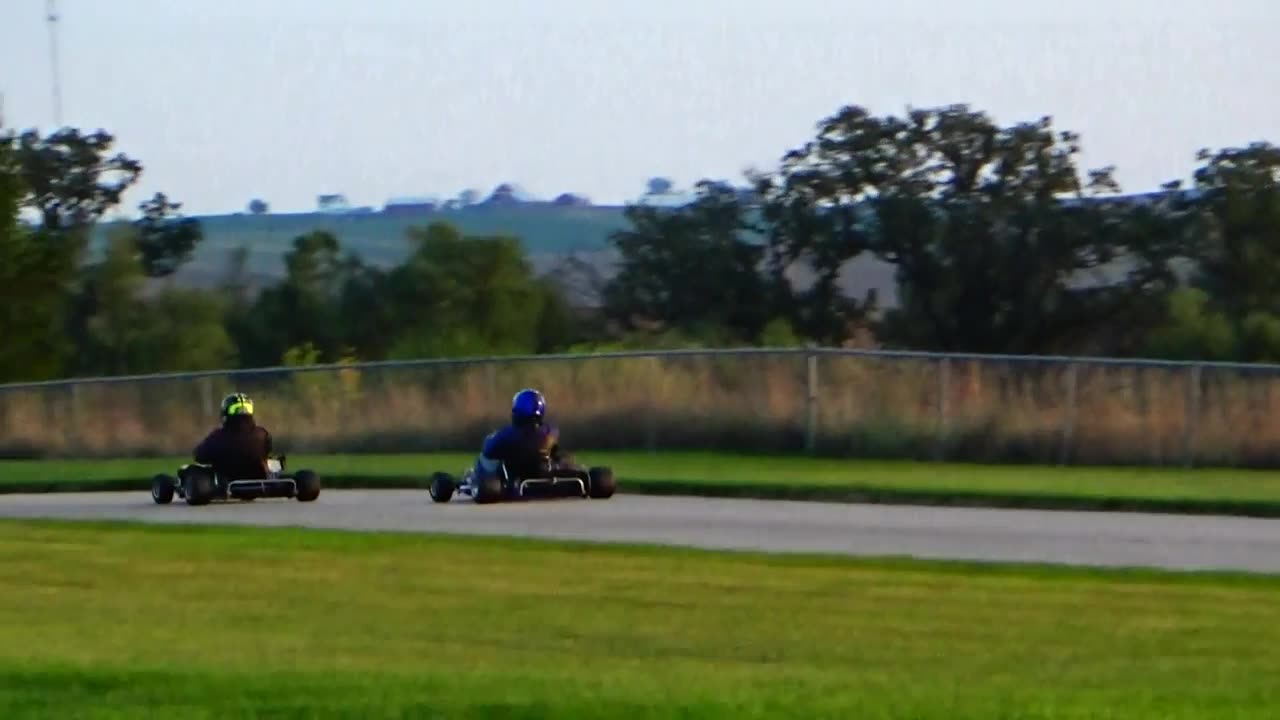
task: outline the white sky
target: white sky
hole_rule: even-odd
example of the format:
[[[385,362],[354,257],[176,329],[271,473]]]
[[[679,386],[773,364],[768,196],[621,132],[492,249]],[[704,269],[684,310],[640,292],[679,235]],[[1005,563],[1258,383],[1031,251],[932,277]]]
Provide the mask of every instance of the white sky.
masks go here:
[[[906,107],[967,101],[1007,122],[1051,114],[1062,127],[1082,132],[1088,165],[1117,164],[1124,189],[1139,192],[1190,174],[1196,149],[1280,138],[1280,0],[893,0],[457,0],[60,0],[64,124],[108,129],[147,170],[127,209],[147,194],[162,189],[197,214],[240,210],[257,195],[279,212],[311,209],[319,193],[342,192],[354,203],[379,206],[390,196],[454,193],[512,180],[543,198],[574,190],[601,202],[622,202],[641,193],[646,177],[666,174],[685,187],[701,177],[737,178],[747,166],[770,167],[783,152],[807,140],[817,122],[844,104],[863,104],[880,114]],[[0,87],[8,126],[49,128],[53,122],[44,0],[4,0],[0,20]]]

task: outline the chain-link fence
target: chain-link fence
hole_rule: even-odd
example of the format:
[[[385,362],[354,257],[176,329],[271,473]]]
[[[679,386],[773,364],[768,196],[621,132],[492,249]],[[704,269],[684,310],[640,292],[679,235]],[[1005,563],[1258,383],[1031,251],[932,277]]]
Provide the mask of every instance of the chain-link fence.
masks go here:
[[[236,389],[253,395],[262,421],[290,452],[406,452],[475,449],[486,432],[506,420],[510,396],[526,385],[542,388],[568,445],[585,449],[673,450],[680,449],[809,452],[826,455],[1077,464],[1113,463],[1266,466],[1280,464],[1280,423],[1274,421],[1280,366],[905,353],[834,349],[742,349],[399,362],[199,373],[0,386],[0,453],[10,457],[107,457],[183,454],[214,424],[221,396]]]

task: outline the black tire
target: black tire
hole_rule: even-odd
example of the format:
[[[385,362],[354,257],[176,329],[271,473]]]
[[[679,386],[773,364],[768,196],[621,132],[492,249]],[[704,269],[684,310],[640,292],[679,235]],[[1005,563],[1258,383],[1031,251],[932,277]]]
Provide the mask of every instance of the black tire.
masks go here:
[[[202,468],[188,468],[183,481],[183,492],[186,503],[192,506],[201,506],[208,505],[212,500],[215,494],[214,477],[209,470]]]
[[[315,472],[308,470],[301,470],[296,473],[294,479],[296,486],[296,493],[295,498],[300,502],[311,502],[317,499],[321,491],[321,484],[320,479]]]
[[[479,504],[489,504],[498,502],[501,498],[503,494],[503,486],[502,479],[497,476],[491,476],[482,480],[475,486],[473,500]]]
[[[436,472],[431,477],[429,488],[429,493],[432,500],[438,503],[446,503],[451,499],[456,489],[456,483],[450,474],[442,472]]]
[[[593,467],[588,472],[588,497],[595,499],[608,499],[616,493],[617,485],[612,469],[605,467]]]
[[[151,493],[154,503],[163,505],[171,503],[175,494],[175,479],[171,476],[163,474],[159,474],[153,477],[151,485]]]

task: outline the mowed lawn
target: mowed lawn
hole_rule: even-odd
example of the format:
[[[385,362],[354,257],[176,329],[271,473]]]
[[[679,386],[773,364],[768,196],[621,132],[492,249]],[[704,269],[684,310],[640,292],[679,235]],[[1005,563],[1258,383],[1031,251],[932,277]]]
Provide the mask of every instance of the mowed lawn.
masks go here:
[[[179,718],[763,718],[1208,720],[1269,717],[1280,704],[1280,579],[878,562],[409,535],[268,529],[196,528],[0,521],[0,718]]]
[[[1134,498],[1280,502],[1280,472],[1250,470],[1158,468],[1088,468],[1029,466],[993,466],[902,461],[873,461],[694,453],[656,453],[582,452],[581,462],[613,466],[625,493],[627,482],[659,489],[705,485],[748,487],[807,487],[821,490],[862,489],[914,492],[1032,496],[1045,495],[1087,498]],[[147,460],[0,461],[0,485],[42,483],[63,484],[133,480],[143,485],[156,472],[172,472],[185,458]],[[426,479],[437,469],[459,474],[475,457],[466,453],[346,456],[290,455],[290,468],[309,467],[336,481],[351,478]]]

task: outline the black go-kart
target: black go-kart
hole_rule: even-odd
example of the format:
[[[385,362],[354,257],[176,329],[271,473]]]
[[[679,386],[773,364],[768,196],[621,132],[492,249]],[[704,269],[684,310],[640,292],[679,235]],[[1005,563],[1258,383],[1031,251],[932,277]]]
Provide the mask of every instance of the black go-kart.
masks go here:
[[[430,497],[437,503],[449,502],[455,493],[470,496],[478,505],[505,501],[574,497],[596,499],[608,499],[616,493],[617,485],[612,469],[607,467],[592,467],[585,469],[573,464],[562,464],[545,467],[542,471],[527,477],[513,477],[504,464],[500,464],[498,472],[482,481],[477,480],[473,467],[466,470],[460,482],[446,472],[437,472],[432,475],[429,490]]]
[[[285,456],[268,458],[266,478],[256,479],[228,479],[217,476],[210,466],[192,463],[181,466],[176,477],[164,474],[157,475],[152,479],[151,494],[155,504],[169,504],[176,496],[185,500],[188,505],[203,506],[215,501],[224,502],[235,500],[247,502],[262,498],[292,498],[302,502],[311,502],[318,498],[321,489],[320,478],[311,470],[300,470],[295,473],[285,474]]]

